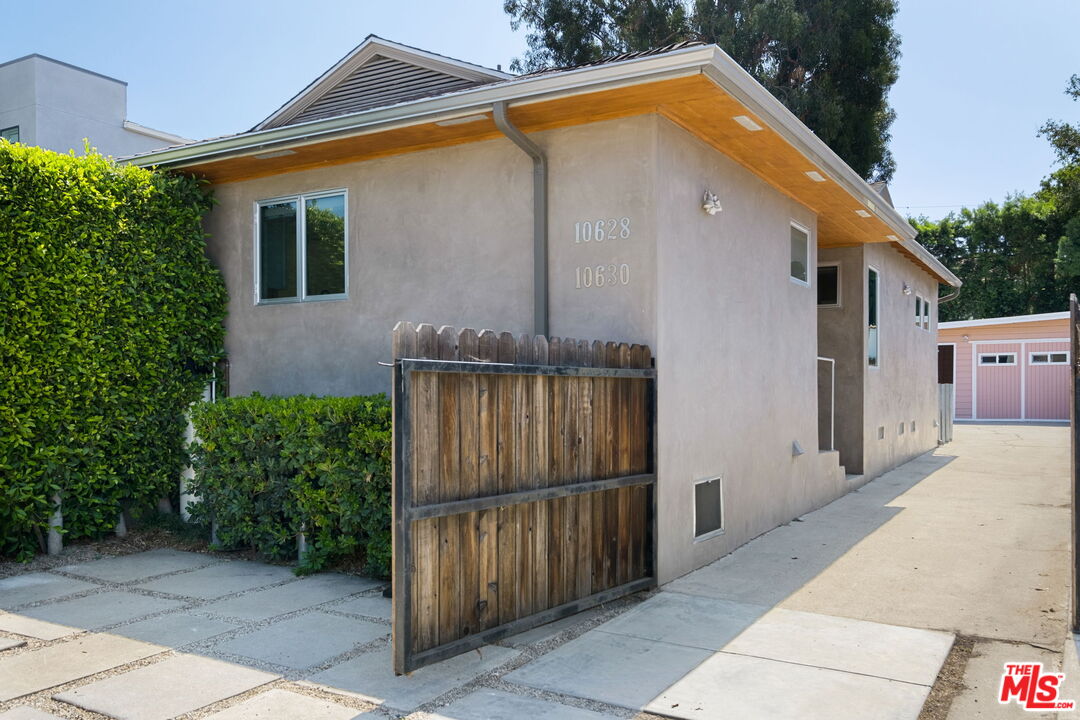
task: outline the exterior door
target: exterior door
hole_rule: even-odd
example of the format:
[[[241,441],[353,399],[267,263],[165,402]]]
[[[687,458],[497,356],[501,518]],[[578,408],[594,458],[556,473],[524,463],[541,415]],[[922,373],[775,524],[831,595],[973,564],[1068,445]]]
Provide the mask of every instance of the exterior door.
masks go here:
[[[974,348],[975,378],[975,418],[989,420],[1017,420],[1022,418],[1022,380],[1023,362],[1022,353],[1024,346],[1020,343],[977,343]]]
[[[1058,342],[1026,343],[1024,356],[1025,366],[1024,398],[1025,402],[1025,418],[1031,420],[1069,420],[1070,370],[1070,358],[1069,343],[1065,341]]]

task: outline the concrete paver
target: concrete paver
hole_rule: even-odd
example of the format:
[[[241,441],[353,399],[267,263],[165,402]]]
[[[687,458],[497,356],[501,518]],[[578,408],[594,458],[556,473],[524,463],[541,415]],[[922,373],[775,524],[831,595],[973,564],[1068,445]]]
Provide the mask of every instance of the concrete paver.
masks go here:
[[[176,595],[205,599],[212,599],[295,578],[291,568],[246,561],[231,561],[180,574],[165,577],[136,585],[138,588]]]
[[[166,648],[107,634],[85,634],[59,644],[44,647],[0,659],[0,702],[11,700],[82,678],[160,653]]]
[[[25,640],[13,639],[5,637],[0,637],[0,652],[25,645]]]
[[[328,609],[338,612],[390,620],[392,615],[392,603],[390,599],[379,596],[361,596],[330,607]]]
[[[954,638],[951,634],[781,609],[776,609],[765,615],[723,649],[728,652],[903,681],[931,686],[951,648]]]
[[[101,587],[92,583],[43,572],[39,572],[13,576],[0,580],[0,609],[8,610],[19,606],[58,598]]]
[[[488,672],[518,656],[519,651],[495,646],[486,646],[433,665],[421,668],[407,676],[394,676],[392,669],[390,649],[388,645],[382,649],[365,653],[314,675],[309,680],[314,686],[347,691],[369,701],[400,712],[409,712],[451,690],[473,680],[482,673]]]
[[[187,613],[175,613],[120,626],[111,630],[110,633],[174,648],[178,648],[195,642],[199,642],[241,627],[238,623]]]
[[[269,690],[243,702],[208,716],[203,720],[348,720],[371,715],[345,706],[304,695],[275,688]]]
[[[50,714],[29,706],[17,706],[5,712],[0,712],[0,720],[64,720],[58,716]]]
[[[220,661],[192,655],[178,655],[159,662],[104,679],[55,695],[54,699],[121,720],[167,720],[242,693],[277,679],[276,675]]]
[[[672,592],[660,592],[631,610],[598,627],[600,631],[625,635],[704,649],[719,650],[765,614],[767,607]]]
[[[63,566],[58,570],[75,575],[115,583],[126,583],[159,575],[202,567],[219,562],[218,558],[204,554],[186,552],[168,549],[157,549],[128,555],[106,558],[85,563]]]
[[[712,655],[709,650],[607,633],[594,629],[506,675],[505,679],[511,682],[544,690],[600,701],[635,710],[640,709]]]
[[[81,628],[75,628],[39,620],[18,614],[0,611],[0,630],[28,637],[44,640],[54,640],[81,632]]]
[[[539,720],[617,720],[618,716],[593,711],[537,698],[512,694],[498,690],[481,690],[469,694],[436,711],[426,714],[432,720],[520,720],[530,718]]]
[[[86,629],[95,629],[123,622],[154,613],[181,607],[185,603],[175,600],[170,600],[120,591],[110,591],[69,600],[64,600],[21,610],[22,614],[38,619]]]
[[[915,720],[930,689],[926,686],[727,653],[717,653],[646,706],[646,710],[662,715],[690,720],[716,720],[721,717],[736,720],[773,720],[777,718],[797,718],[801,720],[835,720],[839,718],[873,718],[877,720]]]
[[[291,583],[262,590],[253,591],[240,596],[215,602],[200,608],[204,612],[249,620],[261,620],[338,599],[380,586],[376,580],[333,574],[305,577]]]
[[[319,665],[358,646],[389,634],[390,629],[387,625],[318,612],[313,612],[273,624],[249,634],[241,635],[215,646],[215,651],[246,657],[296,669],[303,669]]]

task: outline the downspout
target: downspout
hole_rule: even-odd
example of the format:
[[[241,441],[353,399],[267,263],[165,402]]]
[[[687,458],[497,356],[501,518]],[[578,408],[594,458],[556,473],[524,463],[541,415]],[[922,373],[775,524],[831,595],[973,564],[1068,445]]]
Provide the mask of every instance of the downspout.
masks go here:
[[[954,299],[960,294],[961,289],[957,288],[955,291],[937,300],[939,304],[945,303]]]
[[[548,275],[548,211],[547,182],[548,178],[547,159],[541,148],[510,122],[506,112],[506,102],[500,101],[493,104],[493,118],[497,128],[533,160],[533,239],[534,261],[533,269],[534,309],[533,334],[547,336],[549,328]]]

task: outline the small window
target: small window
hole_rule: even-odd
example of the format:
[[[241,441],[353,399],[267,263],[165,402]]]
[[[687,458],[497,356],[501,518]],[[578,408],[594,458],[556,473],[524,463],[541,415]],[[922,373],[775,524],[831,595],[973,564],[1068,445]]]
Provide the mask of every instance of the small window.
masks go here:
[[[923,299],[923,312],[922,325],[923,329],[929,331],[931,326],[930,318],[931,314],[931,303],[929,299]]]
[[[819,307],[840,307],[840,287],[839,264],[829,264],[827,265],[819,265],[817,269],[817,303]]]
[[[905,432],[905,424],[904,422],[900,422],[898,426],[898,435],[903,435]]]
[[[914,315],[916,327],[921,327],[922,323],[922,316],[923,300],[921,296],[915,295],[915,313]]]
[[[916,422],[917,421],[913,420],[910,423],[910,432],[914,433],[916,430]]]
[[[12,126],[4,129],[0,129],[0,138],[11,143],[20,143],[20,130],[19,126]]]
[[[342,191],[269,200],[258,203],[257,240],[258,256],[256,286],[256,302],[265,303],[310,300],[344,299],[347,292],[347,239],[346,194]]]
[[[872,367],[879,367],[879,332],[878,321],[880,296],[879,279],[879,272],[874,268],[869,266],[868,271],[867,296],[867,320],[868,324],[867,343],[867,357],[868,365]]]
[[[1043,352],[1041,353],[1031,353],[1029,362],[1033,365],[1061,365],[1069,363],[1069,352]]]
[[[695,483],[695,538],[697,539],[723,532],[723,503],[722,478],[714,478]]]
[[[991,354],[979,354],[979,365],[989,365],[1008,366],[1016,364],[1016,353],[995,353]]]
[[[809,231],[793,223],[790,227],[791,258],[790,269],[790,276],[792,280],[809,287],[809,277],[808,273],[809,263]]]
[[[879,426],[878,429],[878,439],[880,440],[884,440],[885,436],[885,427],[883,426]]]

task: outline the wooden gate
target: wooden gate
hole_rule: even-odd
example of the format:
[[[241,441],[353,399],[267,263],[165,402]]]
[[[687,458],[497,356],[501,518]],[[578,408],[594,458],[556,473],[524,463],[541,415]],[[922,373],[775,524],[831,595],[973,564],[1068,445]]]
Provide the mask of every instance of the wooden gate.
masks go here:
[[[655,379],[650,350],[644,346],[527,336],[401,323],[394,330],[393,667],[401,674],[612,599],[655,585]]]

